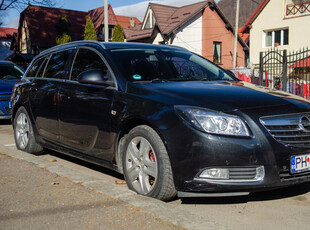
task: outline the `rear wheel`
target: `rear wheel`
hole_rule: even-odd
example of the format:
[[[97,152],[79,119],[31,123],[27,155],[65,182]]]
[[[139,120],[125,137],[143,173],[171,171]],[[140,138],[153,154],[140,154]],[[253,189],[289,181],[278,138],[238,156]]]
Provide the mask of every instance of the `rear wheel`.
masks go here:
[[[38,154],[42,152],[43,148],[36,142],[33,131],[32,124],[29,118],[29,116],[25,108],[21,106],[18,110],[14,119],[14,136],[16,145],[18,149],[27,152],[34,154]]]
[[[136,127],[130,131],[126,139],[125,147],[125,151],[123,155],[123,169],[128,188],[140,194],[166,201],[170,200],[175,197],[176,193],[174,185],[172,172],[169,158],[165,147],[159,135],[150,127],[145,125],[141,125]]]

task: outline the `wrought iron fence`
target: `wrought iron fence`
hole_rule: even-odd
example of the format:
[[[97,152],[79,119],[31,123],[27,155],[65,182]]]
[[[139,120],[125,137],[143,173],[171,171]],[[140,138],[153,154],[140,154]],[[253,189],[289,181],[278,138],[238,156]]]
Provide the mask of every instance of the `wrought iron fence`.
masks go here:
[[[295,52],[291,52],[289,53],[285,50],[270,49],[272,50],[260,53],[260,62],[258,71],[259,73],[258,84],[268,87],[281,90],[295,94],[303,97],[309,99],[310,95],[309,91],[310,91],[310,49],[305,49]]]

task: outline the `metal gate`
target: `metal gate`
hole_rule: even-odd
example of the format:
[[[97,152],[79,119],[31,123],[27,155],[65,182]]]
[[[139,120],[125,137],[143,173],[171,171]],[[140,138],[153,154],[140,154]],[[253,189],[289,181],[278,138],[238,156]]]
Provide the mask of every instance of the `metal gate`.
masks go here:
[[[298,95],[303,97],[309,99],[310,77],[310,49],[304,49],[297,52],[291,52],[288,54],[286,50],[271,49],[265,52],[260,52],[259,77],[259,84],[268,87],[278,89]]]
[[[260,52],[259,78],[259,84],[267,87],[285,90],[286,91],[287,74],[286,69],[287,71],[287,51],[285,50],[280,50],[272,49],[266,52]]]

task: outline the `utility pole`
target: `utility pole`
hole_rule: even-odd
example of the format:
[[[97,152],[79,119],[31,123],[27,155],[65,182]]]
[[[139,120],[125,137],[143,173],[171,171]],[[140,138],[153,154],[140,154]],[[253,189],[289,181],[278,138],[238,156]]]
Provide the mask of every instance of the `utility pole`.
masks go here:
[[[109,42],[109,31],[108,16],[108,0],[104,0],[104,30],[105,38],[105,42]]]
[[[236,4],[236,11],[235,26],[234,43],[234,47],[233,64],[233,69],[237,68],[236,67],[237,61],[237,48],[238,34],[239,18],[239,10],[240,0],[235,0],[237,1]]]

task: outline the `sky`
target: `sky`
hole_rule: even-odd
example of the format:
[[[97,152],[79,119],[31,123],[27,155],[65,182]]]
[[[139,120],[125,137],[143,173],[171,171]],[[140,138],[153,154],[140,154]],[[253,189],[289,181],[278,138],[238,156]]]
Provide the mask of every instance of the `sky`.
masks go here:
[[[108,3],[111,4],[116,15],[133,16],[137,17],[141,22],[143,19],[149,2],[152,2],[166,5],[179,6],[187,5],[198,2],[203,0],[156,0],[152,1],[138,0],[108,0]],[[99,7],[104,6],[104,0],[58,0],[58,7],[75,10],[84,11],[88,11]],[[4,22],[2,26],[7,27],[18,28],[19,14],[20,12],[14,9],[12,9],[6,12],[6,16]]]

